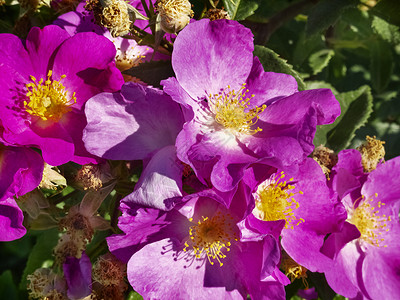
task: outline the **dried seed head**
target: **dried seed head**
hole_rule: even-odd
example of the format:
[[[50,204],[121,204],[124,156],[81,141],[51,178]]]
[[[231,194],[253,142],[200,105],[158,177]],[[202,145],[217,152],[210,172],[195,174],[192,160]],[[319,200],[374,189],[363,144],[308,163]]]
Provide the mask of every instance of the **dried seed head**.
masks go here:
[[[119,0],[111,0],[106,2],[102,11],[102,20],[101,24],[105,27],[109,29],[110,32],[113,37],[123,36],[129,33],[132,25],[135,20],[134,14],[128,12],[130,11],[128,5],[125,1]]]
[[[97,191],[104,185],[102,184],[109,181],[113,178],[111,174],[110,166],[107,164],[96,165],[92,164],[88,164],[83,166],[78,172],[76,176],[76,180],[83,185],[84,190],[90,190]]]
[[[34,271],[36,272],[27,276],[28,283],[27,288],[29,292],[29,298],[51,300],[64,300],[68,299],[65,294],[66,288],[65,281],[61,277],[54,273],[51,269],[45,268],[41,268]]]
[[[373,137],[367,136],[365,142],[359,147],[356,149],[362,154],[362,164],[365,172],[370,172],[376,169],[377,165],[384,159],[385,151],[384,146],[385,142],[376,139],[376,136]]]
[[[122,0],[109,0],[105,1],[101,0],[88,0],[85,6],[85,10],[93,12],[95,23],[108,29],[113,37],[123,36],[129,33],[134,22],[136,18],[136,13],[131,5],[126,2]]]
[[[191,9],[191,3],[187,0],[158,0],[156,3],[156,7],[159,14],[161,28],[168,33],[176,33],[183,29],[190,21],[191,17],[193,17],[193,12]]]
[[[54,255],[57,262],[61,265],[63,264],[67,256],[68,257],[73,257],[80,258],[82,254],[82,253],[85,249],[86,243],[82,238],[76,238],[76,236],[73,236],[67,233],[64,233],[60,238],[58,242],[58,243],[54,249]]]
[[[121,282],[125,284],[124,279],[126,275],[126,265],[119,260],[114,256],[109,253],[99,257],[93,267],[92,276],[94,280],[103,285],[106,286],[114,285],[117,286],[121,284]]]
[[[321,145],[317,147],[316,147],[311,155],[311,156],[321,167],[324,173],[328,178],[332,168],[337,164],[338,160],[338,158],[334,151],[328,148]]]
[[[211,20],[212,21],[220,19],[230,19],[230,17],[227,11],[223,10],[224,9],[220,9],[214,8],[216,9],[210,9],[205,13],[204,18],[207,18]]]

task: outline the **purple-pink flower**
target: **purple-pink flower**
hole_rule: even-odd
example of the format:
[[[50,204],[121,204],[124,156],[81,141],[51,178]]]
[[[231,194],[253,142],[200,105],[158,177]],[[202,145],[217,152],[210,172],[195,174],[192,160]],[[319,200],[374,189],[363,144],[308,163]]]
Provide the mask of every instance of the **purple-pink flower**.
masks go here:
[[[313,272],[322,272],[331,267],[332,259],[320,251],[326,235],[339,230],[346,216],[343,206],[337,202],[327,185],[326,178],[319,165],[312,158],[307,158],[301,164],[273,171],[260,167],[247,170],[245,180],[252,190],[252,200],[254,209],[241,224],[242,227],[255,231],[260,231],[259,227],[269,228],[269,233],[280,239],[282,247],[289,256],[298,264]]]
[[[222,195],[213,190],[205,190],[187,196],[171,210],[167,212],[156,209],[139,207],[128,201],[123,201],[121,207],[123,214],[119,220],[119,227],[124,231],[124,235],[118,235],[107,238],[110,251],[122,260],[128,261],[128,279],[133,288],[146,299],[223,299],[227,298],[240,299],[246,298],[248,293],[254,299],[285,299],[284,287],[277,278],[282,275],[276,266],[279,261],[279,248],[276,240],[271,234],[256,233],[252,235],[242,234],[237,224],[246,214],[249,195],[249,191],[241,187],[235,195],[231,206],[227,209]]]
[[[172,65],[177,77],[162,81],[164,91],[185,108],[185,124],[176,141],[178,158],[193,168],[200,180],[213,186],[222,191],[232,190],[243,176],[245,168],[254,163],[261,163],[279,167],[301,162],[313,149],[312,142],[317,125],[332,123],[340,113],[340,106],[330,90],[324,89],[298,92],[296,80],[291,75],[265,72],[258,58],[253,56],[253,36],[250,30],[234,21],[226,20],[211,21],[205,19],[192,23],[180,32],[175,42],[172,57]]]
[[[40,29],[36,27],[32,28],[25,42],[12,34],[0,34],[0,92],[2,99],[0,106],[0,119],[4,128],[1,136],[7,143],[15,145],[26,145],[39,148],[45,161],[51,165],[58,165],[71,161],[83,164],[96,161],[94,157],[87,152],[82,141],[82,131],[86,124],[86,120],[83,110],[84,103],[91,97],[103,91],[113,92],[120,89],[123,82],[122,73],[114,66],[115,48],[109,40],[94,33],[79,33],[71,37],[68,33],[57,26],[50,25]]]
[[[166,94],[157,89],[134,83],[127,83],[122,86],[121,93],[104,93],[97,95],[88,101],[85,110],[88,122],[84,132],[83,139],[89,152],[103,158],[121,160],[144,160],[144,169],[133,193],[127,196],[128,199],[132,198],[135,202],[161,209],[171,209],[174,197],[182,197],[182,173],[183,165],[176,159],[175,141],[177,135],[182,128],[183,122],[181,107]]]
[[[23,219],[23,214],[13,197],[19,197],[31,191],[39,185],[41,181],[44,164],[40,154],[29,148],[8,146],[0,143],[0,241],[9,241],[17,239],[25,235],[27,229],[22,225]]]
[[[360,153],[356,150],[344,150],[339,153],[338,163],[332,170],[332,177],[333,188],[337,193],[347,211],[347,219],[341,232],[333,233],[327,238],[323,247],[323,252],[334,259],[335,263],[333,267],[325,273],[328,282],[334,291],[346,297],[353,298],[357,297],[361,299],[391,299],[396,295],[400,295],[400,245],[399,241],[400,235],[399,213],[400,205],[400,185],[398,179],[400,175],[400,156],[378,165],[376,169],[367,174],[363,172]]]

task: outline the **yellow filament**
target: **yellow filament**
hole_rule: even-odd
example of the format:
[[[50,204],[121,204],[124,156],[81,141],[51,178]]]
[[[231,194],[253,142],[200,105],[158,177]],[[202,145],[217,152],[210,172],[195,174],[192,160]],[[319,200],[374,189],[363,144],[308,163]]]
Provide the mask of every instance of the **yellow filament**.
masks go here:
[[[200,258],[205,254],[211,265],[213,265],[215,261],[218,261],[219,265],[222,266],[224,262],[220,261],[226,257],[223,251],[230,252],[231,241],[237,241],[238,237],[235,229],[235,225],[232,218],[229,214],[225,215],[218,213],[211,218],[202,216],[202,219],[197,222],[194,226],[191,226],[189,230],[190,240],[186,241],[184,251],[188,251],[188,248],[192,248],[196,258]]]
[[[75,91],[69,99],[68,97],[68,93],[61,81],[67,75],[62,75],[59,81],[49,79],[52,77],[52,70],[48,70],[47,79],[45,82],[42,77],[38,83],[35,77],[31,76],[30,77],[33,82],[26,84],[27,91],[26,95],[29,99],[29,101],[24,101],[25,110],[30,114],[39,117],[43,120],[48,120],[59,121],[64,114],[71,110],[70,106],[76,103]]]
[[[300,206],[293,196],[296,194],[291,191],[296,187],[284,181],[280,181],[285,177],[284,172],[273,176],[272,180],[268,180],[259,186],[256,195],[256,205],[254,213],[256,217],[265,221],[272,221],[284,219],[285,221],[285,228],[288,229],[288,228],[292,229],[296,226],[305,221],[303,218],[298,218],[294,215],[294,211]],[[303,194],[303,192],[299,190],[298,194]],[[289,181],[293,181],[292,177]]]
[[[245,90],[245,84],[243,84],[239,91],[231,90],[230,86],[225,90],[219,94],[209,95],[209,100],[211,108],[215,114],[215,120],[226,128],[238,133],[252,135],[263,130],[260,128],[252,129],[251,127],[256,124],[259,118],[259,114],[265,110],[266,104],[259,107],[248,109],[250,100],[255,96],[253,95],[246,98],[246,93],[250,90]]]
[[[387,247],[387,245],[380,244],[385,240],[382,236],[383,233],[389,231],[388,225],[392,220],[391,216],[379,215],[379,208],[385,205],[385,203],[377,202],[376,206],[372,206],[373,198],[362,201],[354,210],[351,216],[348,221],[357,227],[361,234],[360,239],[374,246],[381,247],[379,246]],[[360,200],[364,199],[363,195]],[[356,205],[358,201],[353,204]],[[377,197],[377,194],[374,195]]]

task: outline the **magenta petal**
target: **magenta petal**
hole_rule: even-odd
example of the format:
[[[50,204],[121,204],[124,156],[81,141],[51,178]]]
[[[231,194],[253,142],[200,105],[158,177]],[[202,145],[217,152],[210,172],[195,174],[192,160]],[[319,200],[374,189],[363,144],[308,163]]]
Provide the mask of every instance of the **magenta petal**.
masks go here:
[[[325,275],[328,283],[331,288],[337,293],[346,297],[351,298],[356,297],[359,291],[358,286],[358,274],[361,270],[356,267],[362,265],[363,256],[356,244],[357,243],[347,243],[341,250],[339,254],[333,267],[329,270],[325,271]]]
[[[400,177],[400,157],[396,157],[382,164],[379,164],[376,169],[372,171],[369,175],[367,180],[364,184],[362,188],[362,194],[367,198],[372,198],[377,192],[377,196],[376,200],[388,205],[399,201],[400,189],[399,179]]]
[[[362,271],[366,292],[371,299],[394,299],[395,295],[400,295],[400,247],[396,246],[387,251],[383,249],[375,249],[368,252],[365,259],[362,267]],[[398,243],[397,239],[396,243]]]
[[[66,40],[70,37],[68,33],[64,30],[57,26],[49,25],[41,29],[37,27],[33,27],[30,31],[27,37],[26,43],[26,47],[29,53],[32,65],[35,73],[33,74],[27,74],[35,76],[38,80],[41,78],[46,78],[48,69],[51,69],[54,57],[52,57],[55,50]],[[57,76],[57,80],[59,79]]]
[[[41,182],[44,163],[40,155],[32,149],[20,147],[13,147],[9,146],[3,148],[0,144],[0,199],[7,190],[18,197],[23,195],[37,187]]]
[[[337,193],[340,199],[361,186],[360,178],[364,175],[363,168],[361,162],[361,155],[359,151],[355,149],[342,150],[338,155],[338,163],[334,167],[332,171],[332,185]]]
[[[12,70],[14,70],[23,76],[25,80],[29,80],[29,75],[34,75],[34,71],[31,60],[28,53],[25,48],[23,43],[21,39],[14,35],[10,34],[2,33],[0,36],[0,60],[3,64],[8,66]],[[8,84],[14,85],[15,83],[10,77],[10,73],[1,71],[0,74],[0,78],[4,77],[5,80],[8,80]],[[0,86],[3,87],[3,84]]]
[[[286,74],[269,72],[264,72],[263,66],[261,64],[258,57],[254,57],[252,69],[246,83],[246,88],[249,89],[249,94],[253,94],[254,96],[251,101],[251,106],[260,106],[264,104],[269,105],[271,101],[274,101],[280,98],[288,96],[298,92],[297,83],[294,77],[290,75]]]
[[[259,118],[273,124],[295,124],[302,120],[311,107],[314,107],[317,120],[317,125],[328,124],[332,123],[340,114],[340,107],[339,103],[329,89],[318,89],[314,90],[310,90],[302,91],[276,101],[268,107]]]
[[[130,202],[163,210],[169,210],[173,207],[175,199],[182,196],[182,175],[183,165],[177,160],[175,146],[171,145],[163,148],[156,152],[142,173],[140,178],[135,187],[135,191],[124,198],[125,203]]]
[[[207,19],[203,19],[192,23],[179,33],[174,45],[174,50],[172,56],[172,65],[179,83],[188,93],[194,99],[203,98],[210,93],[215,94],[229,86],[237,90],[241,84],[245,83],[251,69],[253,58],[253,41],[251,31],[247,28],[234,21],[226,20],[218,20],[211,22]]]
[[[89,98],[101,92],[113,92],[120,89],[123,83],[123,79],[121,73],[115,66],[114,60],[116,52],[113,43],[106,38],[91,32],[86,33],[78,33],[64,42],[57,51],[54,59],[53,72],[53,76],[58,80],[64,73],[66,77],[63,81],[66,88],[70,93],[76,92],[77,103],[73,106],[79,109]],[[52,26],[57,28],[61,30],[58,26]]]
[[[4,196],[0,201],[0,241],[10,241],[18,239],[25,235],[26,231],[25,227],[22,225],[23,221],[23,214],[21,210],[16,203],[12,195],[9,194]]]
[[[347,222],[345,222],[340,232],[330,234],[324,243],[323,247],[321,248],[321,252],[325,254],[329,257],[335,259],[337,255],[344,246],[348,243],[360,237],[360,233],[356,226]]]
[[[85,110],[88,124],[84,131],[83,138],[85,145],[89,152],[104,158],[113,159],[123,159],[127,160],[142,159],[146,158],[154,151],[169,145],[174,145],[177,134],[182,129],[183,119],[179,105],[171,100],[169,96],[156,89],[150,88],[145,88],[138,84],[128,83],[122,87],[122,96],[116,93],[114,94],[103,93],[94,97],[87,102]],[[99,143],[100,139],[103,143]]]
[[[89,257],[83,252],[80,259],[73,257],[67,257],[63,266],[64,276],[66,280],[68,288],[67,293],[69,299],[81,299],[91,294],[91,283],[92,285],[91,272],[92,266]]]
[[[192,258],[187,254],[178,248],[177,244],[168,238],[148,245],[132,256],[128,263],[128,279],[132,287],[141,295],[146,299],[202,299],[206,300],[213,299],[225,299],[227,293],[224,287],[219,287],[207,288],[203,286],[203,281],[206,263],[201,259]],[[232,299],[243,299],[238,292],[232,292]]]
[[[283,232],[281,243],[284,250],[299,264],[305,267],[312,272],[323,272],[332,267],[333,260],[327,256],[323,254],[320,250],[324,242],[325,235],[318,234],[313,231],[307,230],[302,230],[302,228],[295,228],[294,230],[288,229]]]

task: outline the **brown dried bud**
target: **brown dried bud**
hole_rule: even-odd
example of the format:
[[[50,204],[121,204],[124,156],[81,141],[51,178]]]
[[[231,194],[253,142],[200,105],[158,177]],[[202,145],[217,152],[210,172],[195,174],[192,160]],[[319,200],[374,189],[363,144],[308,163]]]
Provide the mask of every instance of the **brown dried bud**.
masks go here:
[[[316,147],[312,153],[311,156],[321,167],[325,175],[329,178],[329,175],[333,167],[337,164],[338,160],[338,158],[334,151],[328,148],[321,145],[317,147]]]
[[[54,249],[54,255],[56,260],[60,265],[64,263],[66,257],[73,257],[80,258],[86,246],[86,242],[81,238],[76,238],[76,236],[72,236],[68,233],[64,233],[60,238],[58,242],[58,243]]]
[[[187,0],[158,0],[156,3],[156,7],[159,14],[160,23],[162,30],[168,33],[173,33],[175,34],[184,28],[188,24],[193,16],[193,12],[191,9],[191,3]]]
[[[376,169],[377,165],[383,160],[385,155],[385,151],[384,146],[385,142],[376,139],[376,136],[373,137],[367,136],[366,141],[360,146],[356,149],[362,154],[362,164],[365,172],[370,172]]]
[[[228,12],[222,9],[221,9],[213,8],[215,9],[210,9],[205,13],[204,18],[207,18],[211,20],[212,21],[222,19],[230,19]]]
[[[129,33],[136,18],[136,11],[131,5],[126,2],[122,0],[88,0],[86,6],[85,4],[85,9],[93,12],[95,23],[108,29],[113,37],[123,36]]]
[[[76,180],[82,184],[84,190],[92,190],[97,191],[104,185],[102,184],[109,181],[113,178],[111,174],[110,168],[108,164],[95,165],[93,164],[88,164],[83,166],[77,173]]]
[[[29,292],[29,298],[41,299],[50,300],[64,300],[68,299],[65,294],[66,288],[65,281],[61,277],[54,273],[51,269],[45,268],[41,268],[34,271],[36,272],[27,276],[28,283],[27,288]]]

